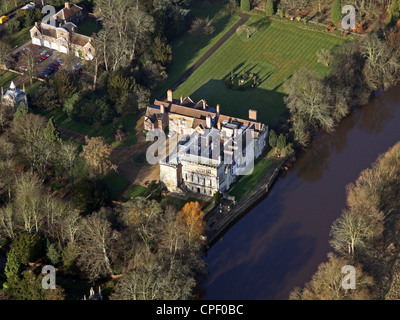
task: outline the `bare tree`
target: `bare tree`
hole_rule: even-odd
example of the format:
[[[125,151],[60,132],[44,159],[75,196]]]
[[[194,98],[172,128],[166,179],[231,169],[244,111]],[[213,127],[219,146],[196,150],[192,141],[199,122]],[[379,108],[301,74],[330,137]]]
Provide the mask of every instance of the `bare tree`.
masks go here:
[[[112,230],[110,222],[100,213],[93,213],[92,215],[84,219],[80,230],[79,241],[80,255],[78,259],[78,264],[82,270],[86,273],[90,280],[94,281],[102,276],[113,276],[113,271],[111,265],[111,258],[113,247],[113,243],[117,236],[117,232]]]

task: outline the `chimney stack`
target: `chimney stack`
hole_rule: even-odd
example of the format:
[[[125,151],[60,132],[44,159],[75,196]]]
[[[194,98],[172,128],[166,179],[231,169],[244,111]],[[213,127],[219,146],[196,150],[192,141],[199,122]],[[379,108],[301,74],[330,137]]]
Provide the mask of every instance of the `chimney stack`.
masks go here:
[[[220,106],[221,105],[217,104],[216,109],[217,116],[221,115],[220,114]]]
[[[203,109],[206,110],[206,100],[203,99],[202,101],[203,103]]]
[[[249,109],[249,120],[256,121],[257,121],[257,112],[258,111],[254,110]]]
[[[180,99],[180,104],[184,103],[183,102],[183,96],[181,94]]]
[[[164,114],[165,112],[165,108],[164,104],[161,104],[160,107],[161,114]]]
[[[207,115],[206,120],[206,125],[207,129],[210,129],[212,125],[211,120],[211,116],[209,115]]]
[[[169,102],[173,102],[173,93],[171,89],[170,88],[167,92],[167,101]]]

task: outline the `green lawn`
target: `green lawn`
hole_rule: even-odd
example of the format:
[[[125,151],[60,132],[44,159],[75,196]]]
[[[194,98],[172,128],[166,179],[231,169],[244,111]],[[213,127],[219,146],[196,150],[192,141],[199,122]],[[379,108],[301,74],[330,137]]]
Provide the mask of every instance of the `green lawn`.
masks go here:
[[[93,125],[88,125],[69,119],[60,108],[41,114],[47,118],[54,117],[55,121],[57,125],[79,133],[93,137],[101,136],[105,138],[106,142],[115,146],[130,146],[135,144],[137,139],[135,135],[135,127],[137,119],[136,115],[132,115],[123,117],[118,119],[117,121],[123,124],[126,129],[128,136],[127,140],[122,142],[118,142],[114,141],[114,132],[115,124],[111,123],[106,125],[99,126]]]
[[[24,28],[19,31],[12,34],[8,35],[4,37],[3,41],[9,43],[13,49],[21,45],[30,40],[30,29],[34,26],[30,26],[25,28]]]
[[[187,33],[172,43],[173,59],[172,63],[168,67],[168,79],[161,83],[157,89],[152,94],[152,99],[159,99],[168,89],[174,83],[203,55],[236,23],[241,19],[237,14],[232,15],[225,2],[220,0],[212,2],[208,0],[208,5],[204,5],[203,1],[192,2],[191,9],[191,13],[197,17],[207,17],[212,20],[212,24],[215,29],[214,33],[209,36],[198,38],[189,33]]]
[[[8,71],[5,71],[1,70],[0,73],[0,87],[3,87],[5,91],[9,86],[11,82],[12,81],[19,77],[19,75]]]
[[[145,197],[149,195],[149,191],[148,188],[140,185],[133,185],[124,193],[123,198],[124,201],[127,201],[138,196],[142,196]]]
[[[91,18],[87,18],[86,21],[78,26],[78,33],[88,36],[92,36],[93,32],[94,33],[100,32],[101,28],[97,22],[93,19]]]
[[[236,202],[242,198],[259,184],[264,177],[268,170],[272,164],[272,160],[268,160],[264,157],[256,161],[253,171],[251,175],[242,176],[236,184],[230,189],[229,194],[235,196]]]
[[[120,175],[117,173],[113,172],[104,178],[103,180],[106,184],[107,185],[110,192],[111,198],[113,200],[118,200],[123,193],[128,187],[130,185],[130,181],[124,178]]]
[[[219,103],[223,114],[232,115],[246,119],[248,118],[248,108],[258,110],[258,119],[267,124],[271,122],[273,118],[283,113],[285,109],[283,83],[290,78],[294,71],[302,67],[313,69],[325,76],[332,70],[317,62],[316,52],[322,48],[331,49],[341,44],[346,40],[316,31],[305,30],[290,24],[286,24],[281,22],[258,16],[252,16],[246,24],[254,26],[259,30],[248,41],[244,35],[238,37],[236,33],[174,92],[174,98],[190,95],[192,99],[197,100],[205,98],[210,106],[214,106]],[[238,72],[242,70],[257,73],[261,81],[261,85],[257,88],[251,88],[245,91],[236,91],[227,88],[224,81],[231,71]]]

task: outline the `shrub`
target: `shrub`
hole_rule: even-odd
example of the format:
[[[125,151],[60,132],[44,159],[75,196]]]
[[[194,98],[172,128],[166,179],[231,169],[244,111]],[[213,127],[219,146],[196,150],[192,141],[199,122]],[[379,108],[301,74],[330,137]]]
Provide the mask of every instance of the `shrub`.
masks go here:
[[[339,23],[342,19],[342,14],[341,9],[342,11],[341,5],[341,1],[339,0],[335,0],[332,7],[332,21],[335,25]]]
[[[249,12],[247,11],[250,11],[250,1],[248,0],[241,0],[241,10]]]
[[[274,15],[275,11],[274,13],[274,5],[273,0],[267,0],[265,8],[266,15],[269,16],[270,16]]]
[[[89,214],[99,209],[104,206],[109,202],[110,198],[110,194],[106,185],[102,182],[93,180],[85,179],[77,183],[73,192],[72,199],[77,208],[81,210],[86,214]]]

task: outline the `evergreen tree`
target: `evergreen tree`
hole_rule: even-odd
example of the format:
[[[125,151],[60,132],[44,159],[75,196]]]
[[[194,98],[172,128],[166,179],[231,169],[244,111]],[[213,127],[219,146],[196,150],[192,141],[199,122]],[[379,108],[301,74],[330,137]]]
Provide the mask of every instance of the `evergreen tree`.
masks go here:
[[[271,130],[269,134],[269,144],[271,148],[272,148],[276,147],[277,143],[277,136],[275,131],[273,130]]]
[[[248,0],[241,0],[241,10],[246,11],[250,11],[250,1]]]
[[[17,110],[14,115],[14,121],[19,119],[23,117],[28,114],[28,109],[25,103],[21,102],[18,107]]]
[[[60,135],[58,131],[54,122],[54,118],[52,116],[47,123],[47,125],[45,129],[44,130],[44,137],[50,142],[57,142],[61,140],[60,137]]]
[[[274,11],[274,4],[273,0],[267,0],[265,8],[266,15],[269,16],[273,16],[275,12]]]
[[[342,14],[341,1],[339,0],[335,0],[332,7],[332,21],[334,24],[338,24],[342,19],[343,18]]]
[[[286,136],[281,133],[278,138],[277,141],[277,145],[276,145],[278,150],[281,151],[286,147]]]

